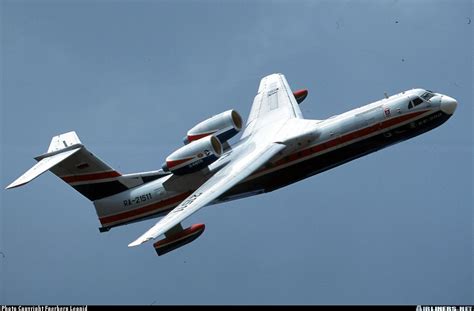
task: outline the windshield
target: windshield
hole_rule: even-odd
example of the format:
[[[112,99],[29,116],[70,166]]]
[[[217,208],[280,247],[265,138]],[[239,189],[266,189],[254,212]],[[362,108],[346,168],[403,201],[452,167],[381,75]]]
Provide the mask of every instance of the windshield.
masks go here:
[[[423,98],[423,99],[428,101],[433,97],[436,95],[430,92],[425,92],[422,96],[421,94],[421,98]]]

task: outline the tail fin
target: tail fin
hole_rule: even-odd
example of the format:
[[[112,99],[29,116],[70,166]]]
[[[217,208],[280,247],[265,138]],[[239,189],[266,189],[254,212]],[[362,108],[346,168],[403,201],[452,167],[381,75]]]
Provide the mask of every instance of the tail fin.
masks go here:
[[[106,197],[123,191],[160,177],[167,174],[160,171],[155,171],[125,175],[120,174],[106,163],[94,155],[83,145],[74,131],[52,137],[47,153],[36,157],[38,163],[5,188],[9,189],[20,186],[29,182],[48,170],[49,170],[71,186],[87,198],[92,201]]]
[[[47,152],[48,154],[51,153],[56,152],[75,145],[82,145],[80,140],[76,133],[73,131],[66,133],[55,136],[52,139]]]

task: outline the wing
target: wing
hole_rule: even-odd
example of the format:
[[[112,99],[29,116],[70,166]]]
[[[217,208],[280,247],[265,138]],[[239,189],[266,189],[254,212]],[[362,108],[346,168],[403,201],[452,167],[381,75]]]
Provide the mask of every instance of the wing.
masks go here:
[[[278,121],[282,121],[294,118],[302,119],[303,117],[300,109],[284,75],[279,73],[275,74],[269,75],[262,79],[259,86],[257,95],[255,96],[245,130],[242,136],[242,139],[250,135],[259,128]]]
[[[130,247],[136,246],[155,238],[163,234],[198,210],[211,202],[255,171],[277,153],[285,148],[285,145],[277,143],[267,143],[259,147],[254,143],[249,141],[244,148],[237,152],[233,160],[213,176],[154,226],[136,240],[128,245]]]
[[[136,246],[155,238],[165,233],[195,212],[210,203],[238,183],[250,175],[287,146],[278,142],[284,136],[282,130],[286,122],[291,119],[303,119],[302,114],[284,75],[280,74],[273,74],[263,78],[260,83],[258,91],[253,103],[247,125],[241,139],[247,138],[239,150],[234,150],[232,160],[223,168],[207,181],[192,194],[143,235],[129,245],[129,247]]]

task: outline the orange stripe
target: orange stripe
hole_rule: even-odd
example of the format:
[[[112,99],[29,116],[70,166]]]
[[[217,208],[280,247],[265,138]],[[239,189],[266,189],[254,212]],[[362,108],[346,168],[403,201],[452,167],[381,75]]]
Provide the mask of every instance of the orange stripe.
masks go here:
[[[102,179],[118,177],[122,175],[116,171],[109,171],[107,172],[93,173],[89,174],[79,175],[63,176],[59,178],[63,179],[65,182],[69,183],[83,181],[89,181]]]
[[[167,246],[171,244],[187,238],[194,235],[201,233],[205,228],[205,224],[195,224],[188,228],[187,228],[180,232],[176,234],[161,240],[153,244],[154,248],[158,248]]]
[[[188,157],[188,158],[176,160],[170,160],[166,162],[168,168],[171,168],[186,162],[194,158],[195,157]]]
[[[313,154],[318,153],[337,146],[350,141],[369,135],[373,133],[387,128],[398,124],[421,115],[430,110],[423,110],[406,115],[387,120],[376,124],[339,137],[329,141],[308,148],[289,155],[284,158],[277,161],[274,167],[263,169],[255,173],[255,174],[264,172],[279,166],[293,162],[301,158],[306,157]]]
[[[142,216],[151,212],[159,210],[159,209],[170,205],[176,203],[181,202],[191,194],[191,192],[186,192],[165,200],[142,207],[111,216],[107,216],[99,218],[101,223],[103,226],[120,221],[127,220],[131,218],[137,218],[138,216]]]
[[[212,132],[200,134],[192,135],[188,135],[187,138],[189,142],[197,140],[210,135],[214,134],[217,131],[212,131]]]

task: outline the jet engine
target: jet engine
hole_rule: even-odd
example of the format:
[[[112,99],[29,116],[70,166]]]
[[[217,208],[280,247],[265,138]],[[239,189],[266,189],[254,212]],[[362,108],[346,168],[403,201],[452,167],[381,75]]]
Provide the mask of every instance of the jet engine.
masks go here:
[[[187,132],[187,136],[183,140],[186,145],[191,142],[210,135],[214,135],[218,138],[220,142],[225,142],[237,134],[242,128],[242,119],[238,112],[234,110],[229,110],[214,116],[198,124],[191,129]]]
[[[169,171],[177,175],[182,175],[191,173],[199,170],[207,166],[217,160],[222,155],[222,145],[218,139],[212,135],[201,138],[190,143],[173,152],[173,153],[166,158],[166,162],[163,166],[163,171]]]

